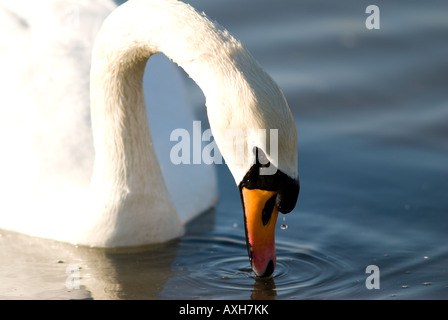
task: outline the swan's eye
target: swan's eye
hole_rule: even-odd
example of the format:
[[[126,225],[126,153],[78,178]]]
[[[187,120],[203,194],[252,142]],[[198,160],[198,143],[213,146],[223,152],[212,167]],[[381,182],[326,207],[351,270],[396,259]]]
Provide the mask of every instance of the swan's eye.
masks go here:
[[[263,209],[262,214],[262,221],[264,226],[266,226],[269,221],[271,217],[276,203],[276,199],[277,195],[273,195],[266,203]]]
[[[264,175],[260,174],[260,168],[272,165],[268,162],[264,165],[257,161],[248,171],[242,180],[239,185],[240,193],[243,188],[264,190],[277,192],[277,195],[271,197],[266,203],[263,212],[262,218],[264,226],[268,223],[274,208],[274,206],[277,207],[278,211],[284,214],[291,212],[295,207],[298,197],[300,186],[298,178],[294,179],[284,173],[280,170],[276,169],[275,173],[271,175]],[[263,150],[254,147],[254,152],[257,156],[257,160],[264,156],[265,157]]]

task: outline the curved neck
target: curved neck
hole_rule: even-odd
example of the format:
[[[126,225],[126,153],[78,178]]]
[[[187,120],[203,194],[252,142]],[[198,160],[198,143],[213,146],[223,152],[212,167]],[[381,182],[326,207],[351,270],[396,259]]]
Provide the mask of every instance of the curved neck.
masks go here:
[[[195,11],[191,6],[176,0],[129,0],[110,14],[103,24],[97,38],[92,55],[91,78],[91,113],[95,153],[95,163],[90,187],[94,209],[98,212],[91,234],[95,235],[96,226],[101,226],[100,240],[92,241],[101,244],[122,243],[133,244],[135,236],[129,230],[139,230],[141,240],[151,236],[162,238],[178,234],[182,228],[169,196],[152,144],[146,114],[142,84],[145,65],[152,54],[162,52],[186,71],[202,90],[206,98],[207,112],[214,138],[237,184],[254,163],[253,159],[240,164],[233,161],[235,143],[226,136],[226,130],[240,130],[279,129],[279,153],[285,154],[285,167],[290,169],[297,166],[296,154],[287,151],[291,141],[296,146],[296,133],[291,130],[295,125],[285,99],[275,82],[265,73],[243,46],[226,31]],[[256,135],[240,137],[246,151],[264,144]],[[266,154],[268,160],[281,170],[283,163],[278,164]],[[177,223],[178,232],[172,230]],[[147,218],[151,210],[151,219]]]
[[[154,171],[158,166],[154,152],[150,147],[151,139],[147,122],[142,83],[144,69],[146,62],[152,54],[162,52],[184,69],[201,88],[207,99],[207,107],[217,105],[214,101],[237,99],[239,95],[238,90],[215,90],[236,85],[229,80],[240,77],[236,64],[232,61],[230,52],[245,51],[239,42],[188,5],[178,1],[145,1],[131,0],[118,8],[106,19],[100,31],[93,51],[91,75],[91,111],[96,155],[92,185],[99,185],[104,189],[125,192],[130,192],[146,190],[159,181],[154,181],[160,174]],[[225,95],[223,91],[235,93],[231,96]],[[229,73],[235,74],[230,78]],[[223,117],[222,110],[219,117]]]
[[[185,3],[173,0],[130,0],[112,13],[105,21],[100,32],[94,49],[91,78],[92,104],[92,114],[95,148],[97,152],[95,174],[102,172],[100,179],[107,179],[119,171],[121,176],[120,184],[131,187],[138,177],[138,183],[148,183],[149,175],[138,170],[145,168],[144,161],[151,161],[147,156],[147,146],[150,141],[149,131],[143,115],[145,111],[142,89],[142,76],[146,61],[153,54],[162,52],[186,71],[202,90],[206,98],[207,112],[214,138],[237,183],[241,180],[254,161],[249,160],[244,163],[232,163],[234,147],[226,138],[226,129],[246,129],[250,130],[280,128],[286,123],[285,117],[292,119],[285,99],[275,82],[265,73],[240,42],[223,29]],[[259,146],[258,137],[243,138],[246,150],[252,150],[254,146]],[[129,143],[137,135],[145,138],[139,143]],[[276,165],[275,159],[268,159]]]
[[[120,53],[115,51],[94,52],[91,73],[91,113],[95,152],[94,174],[92,180],[92,184],[100,184],[103,189],[106,185],[113,190],[127,192],[138,190],[142,193],[150,184],[147,178],[160,176],[156,174],[149,175],[150,168],[158,167],[157,162],[150,162],[152,158],[151,138],[148,127],[142,82],[144,69],[149,56],[134,59],[125,52]],[[98,47],[101,48],[101,41]]]

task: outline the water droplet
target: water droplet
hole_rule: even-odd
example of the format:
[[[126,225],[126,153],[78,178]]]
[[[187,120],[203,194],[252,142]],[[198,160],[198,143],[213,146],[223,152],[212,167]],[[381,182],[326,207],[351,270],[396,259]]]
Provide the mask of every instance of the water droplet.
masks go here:
[[[286,230],[288,227],[286,223],[284,223],[279,227],[283,230]],[[286,220],[284,216],[283,218],[283,222]]]

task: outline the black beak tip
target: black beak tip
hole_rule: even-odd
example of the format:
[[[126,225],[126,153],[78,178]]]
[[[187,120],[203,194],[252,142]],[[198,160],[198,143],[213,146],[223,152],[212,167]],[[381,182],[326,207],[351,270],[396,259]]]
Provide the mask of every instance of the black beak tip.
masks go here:
[[[272,276],[274,271],[274,262],[271,260],[270,260],[266,268],[265,272],[261,275],[257,276],[260,278],[267,278]]]

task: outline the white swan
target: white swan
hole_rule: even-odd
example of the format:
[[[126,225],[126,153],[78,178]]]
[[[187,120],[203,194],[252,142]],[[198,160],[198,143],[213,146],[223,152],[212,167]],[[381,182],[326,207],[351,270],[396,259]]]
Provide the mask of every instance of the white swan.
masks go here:
[[[31,235],[71,242],[94,245],[77,236],[75,225],[91,221],[90,210],[79,210],[74,204],[79,202],[76,197],[82,197],[90,182],[94,156],[89,110],[89,74],[93,42],[104,19],[117,7],[111,0],[101,0],[93,2],[79,2],[55,0],[38,1],[28,0],[5,1],[0,4],[0,38],[4,40],[0,44],[0,94],[2,101],[0,111],[0,143],[3,151],[0,160],[0,228],[14,230]],[[177,128],[190,128],[195,117],[187,95],[185,86],[176,67],[161,55],[157,55],[149,62],[144,78],[144,86],[154,147],[170,197],[182,223],[187,222],[215,204],[217,197],[216,177],[213,166],[197,165],[173,165],[169,158],[171,144],[169,140],[171,131]],[[122,240],[108,239],[107,246],[126,245]],[[131,240],[134,245],[146,243],[148,239],[140,239],[136,234]],[[154,235],[152,242],[163,241]],[[163,237],[171,237],[169,232]]]
[[[153,147],[147,120],[142,83],[146,62],[154,54],[162,52],[186,71],[202,90],[206,98],[207,112],[214,138],[240,190],[243,204],[249,256],[255,273],[260,276],[272,275],[275,265],[274,228],[278,212],[287,213],[294,208],[299,190],[297,166],[297,133],[292,115],[280,89],[239,42],[225,30],[213,23],[205,15],[197,13],[191,6],[174,0],[130,0],[112,12],[104,22],[97,37],[92,56],[90,84],[90,103],[95,155],[92,177],[87,191],[51,195],[55,200],[46,207],[53,213],[51,221],[43,221],[38,215],[34,220],[36,224],[47,223],[45,231],[54,238],[95,246],[124,246],[166,241],[180,235],[184,228],[168,191]],[[278,134],[278,145],[266,143],[266,129],[275,129]],[[237,148],[242,145],[249,156],[240,159]],[[236,131],[245,133],[229,140],[228,133]],[[260,172],[272,168],[276,169],[265,175]],[[59,230],[59,234],[50,233],[49,229]],[[23,220],[17,229],[26,224]],[[16,214],[8,211],[6,215]]]

